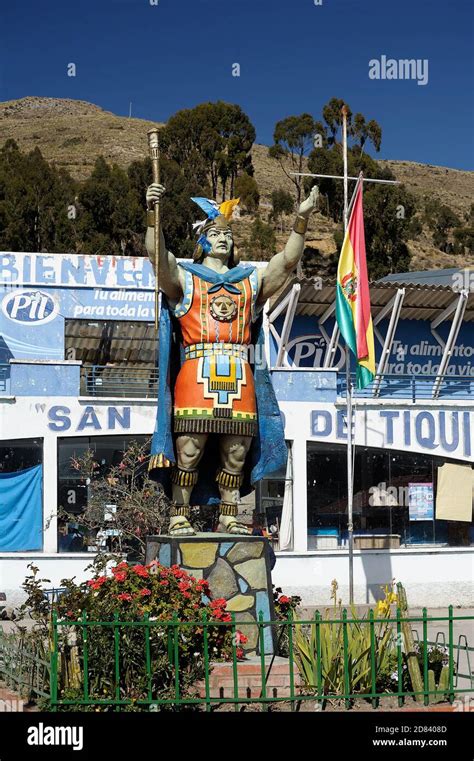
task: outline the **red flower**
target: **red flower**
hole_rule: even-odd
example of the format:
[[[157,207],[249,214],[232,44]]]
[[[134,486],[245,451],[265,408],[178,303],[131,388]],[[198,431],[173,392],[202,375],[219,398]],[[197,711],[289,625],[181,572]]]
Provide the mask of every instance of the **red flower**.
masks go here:
[[[247,643],[249,638],[245,635],[239,630],[237,630],[236,633],[236,644],[239,645],[243,645]]]
[[[99,590],[102,585],[107,581],[107,577],[106,576],[102,576],[95,579],[89,580],[87,582],[88,586],[95,590]]]
[[[127,601],[132,601],[132,595],[128,593],[121,593],[121,594],[116,595],[117,599]]]
[[[291,600],[288,596],[282,595],[278,598],[278,603],[285,604],[287,604],[291,602]]]
[[[237,649],[236,647],[236,657],[239,659],[243,659],[244,657],[244,651],[242,648],[238,647]]]
[[[227,601],[223,598],[219,598],[210,602],[211,609],[212,608],[225,608],[227,604]]]
[[[151,593],[150,589],[146,588],[142,588],[144,589],[141,589],[139,594],[142,596],[147,596],[151,595]]]
[[[127,574],[125,571],[121,571],[114,574],[117,581],[121,582],[125,580],[127,576]]]
[[[142,565],[136,564],[138,565],[133,566],[132,570],[139,576],[144,577],[144,578],[149,576],[148,572],[144,566]]]
[[[160,585],[165,586],[169,586],[169,581],[167,580],[161,580],[159,583]]]
[[[179,591],[183,592],[184,593],[188,591],[189,589],[189,585],[188,581],[184,580],[180,582],[179,581],[178,587]]]
[[[111,569],[114,576],[117,577],[117,575],[126,573],[128,570],[128,564],[124,561],[115,567]]]
[[[217,608],[212,610],[211,615],[216,619],[223,622],[228,622],[232,621],[232,619],[231,615],[220,608]]]

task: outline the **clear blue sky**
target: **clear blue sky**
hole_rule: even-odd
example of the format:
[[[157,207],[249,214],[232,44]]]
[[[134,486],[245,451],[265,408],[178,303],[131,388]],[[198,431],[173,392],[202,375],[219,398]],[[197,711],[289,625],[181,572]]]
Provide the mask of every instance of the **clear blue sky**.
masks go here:
[[[320,7],[312,0],[160,0],[152,7],[149,0],[2,0],[0,11],[0,100],[8,100],[31,95],[84,99],[123,116],[133,102],[133,116],[162,121],[181,108],[219,99],[240,104],[255,125],[259,142],[270,144],[276,120],[307,111],[319,118],[322,106],[332,95],[346,100],[352,109],[380,122],[383,130],[381,157],[417,161],[465,169],[473,168],[473,0],[323,0]],[[369,80],[369,60],[382,57],[428,59],[428,85],[421,86],[415,81]],[[67,63],[76,63],[77,77],[67,77]],[[240,63],[241,77],[232,77],[232,63]]]

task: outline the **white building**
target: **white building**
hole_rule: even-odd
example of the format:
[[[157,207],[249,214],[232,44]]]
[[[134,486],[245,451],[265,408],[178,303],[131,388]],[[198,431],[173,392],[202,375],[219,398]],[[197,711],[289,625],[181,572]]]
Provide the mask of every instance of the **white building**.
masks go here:
[[[5,503],[0,505],[0,592],[6,592],[8,605],[17,603],[28,563],[34,562],[53,587],[69,576],[83,577],[91,556],[81,538],[79,517],[88,493],[69,464],[72,456],[92,447],[103,468],[115,462],[128,440],[150,437],[154,427],[156,396],[153,277],[147,259],[11,253],[0,254],[0,484]],[[372,602],[393,578],[404,582],[411,605],[473,605],[473,555],[472,502],[466,503],[466,477],[472,478],[474,443],[474,297],[457,272],[445,271],[427,286],[425,273],[413,273],[372,285],[371,293],[378,359],[378,381],[355,397],[354,520],[354,582],[356,603]],[[287,593],[299,593],[306,604],[328,604],[331,580],[337,579],[341,598],[348,601],[347,500],[344,354],[334,318],[334,283],[304,281],[291,284],[266,312],[267,346],[275,389],[283,415],[290,454],[287,470],[262,484],[256,492],[257,510],[266,516],[267,525],[278,524],[280,539],[273,579]],[[12,502],[13,475],[37,466],[43,482],[35,503]],[[57,505],[66,507],[78,516],[58,532]]]

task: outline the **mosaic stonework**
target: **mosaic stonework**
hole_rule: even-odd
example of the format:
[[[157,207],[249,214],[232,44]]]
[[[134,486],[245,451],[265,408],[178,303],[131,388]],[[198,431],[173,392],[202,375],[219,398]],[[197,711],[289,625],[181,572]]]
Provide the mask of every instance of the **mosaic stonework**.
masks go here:
[[[260,653],[257,627],[248,624],[258,620],[259,611],[263,612],[263,621],[275,620],[270,569],[268,540],[261,537],[214,534],[206,533],[188,537],[152,536],[147,538],[146,563],[156,560],[166,566],[177,564],[193,577],[208,580],[213,598],[224,598],[228,601],[227,610],[234,613],[239,629],[249,639],[244,648],[247,655]],[[267,626],[264,630],[264,647],[266,655],[274,654],[274,628]]]

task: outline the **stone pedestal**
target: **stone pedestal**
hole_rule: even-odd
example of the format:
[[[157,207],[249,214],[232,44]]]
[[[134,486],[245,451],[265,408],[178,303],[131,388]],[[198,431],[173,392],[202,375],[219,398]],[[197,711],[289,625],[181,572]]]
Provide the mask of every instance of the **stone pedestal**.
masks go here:
[[[203,533],[189,537],[147,536],[146,563],[157,560],[164,566],[178,565],[195,578],[208,581],[213,598],[225,598],[227,602],[226,610],[234,613],[240,631],[249,639],[243,648],[248,656],[259,652],[258,627],[244,624],[258,621],[258,613],[262,612],[264,621],[275,620],[272,589],[268,540],[262,537]],[[266,626],[264,630],[265,655],[272,655],[275,651],[275,627]]]

